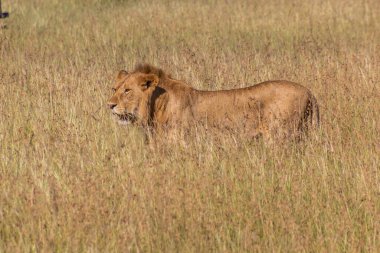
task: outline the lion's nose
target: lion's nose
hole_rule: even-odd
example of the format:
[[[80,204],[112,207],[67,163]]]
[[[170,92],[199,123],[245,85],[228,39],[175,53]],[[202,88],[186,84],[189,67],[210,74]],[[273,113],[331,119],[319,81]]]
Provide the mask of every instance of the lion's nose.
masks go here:
[[[115,107],[116,107],[116,104],[110,103],[108,105],[111,110]]]

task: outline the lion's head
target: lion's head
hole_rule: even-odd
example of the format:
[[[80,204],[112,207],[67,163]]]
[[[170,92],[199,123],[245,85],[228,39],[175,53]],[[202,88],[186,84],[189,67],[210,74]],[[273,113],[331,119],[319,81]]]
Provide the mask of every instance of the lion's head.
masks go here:
[[[122,69],[118,74],[116,82],[113,88],[114,93],[108,101],[108,105],[112,112],[117,118],[120,124],[125,124],[143,122],[147,120],[149,111],[148,111],[151,96],[159,81],[159,77],[153,73],[136,72],[130,73]]]

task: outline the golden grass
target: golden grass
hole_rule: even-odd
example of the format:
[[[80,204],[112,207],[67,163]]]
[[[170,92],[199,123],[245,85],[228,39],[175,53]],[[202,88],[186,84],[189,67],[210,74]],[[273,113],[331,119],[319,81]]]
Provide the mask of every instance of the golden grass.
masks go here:
[[[10,19],[0,21],[9,28],[0,31],[0,252],[275,252],[377,252],[380,248],[380,91],[379,87],[380,59],[380,2],[376,0],[286,1],[183,1],[51,0],[4,1],[2,7],[11,13]],[[286,79],[302,83],[313,91],[321,106],[322,126],[306,142],[272,146],[235,139],[233,135],[217,142],[203,135],[198,136],[185,147],[178,145],[162,145],[152,151],[145,143],[140,129],[119,127],[112,119],[106,105],[113,79],[119,69],[130,68],[139,61],[153,63],[198,88],[207,89],[234,88],[272,79]]]

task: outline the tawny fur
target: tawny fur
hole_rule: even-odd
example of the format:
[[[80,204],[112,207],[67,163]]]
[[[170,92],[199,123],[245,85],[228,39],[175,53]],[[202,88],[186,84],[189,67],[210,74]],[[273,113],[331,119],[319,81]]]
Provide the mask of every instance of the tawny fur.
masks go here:
[[[244,88],[227,90],[211,91],[196,90],[184,82],[172,78],[160,69],[146,64],[139,65],[130,73],[120,70],[114,88],[115,92],[108,102],[111,109],[122,121],[141,125],[148,128],[156,130],[155,132],[170,131],[176,129],[186,129],[201,126],[211,129],[228,130],[242,133],[248,137],[262,136],[266,138],[278,137],[283,138],[301,135],[311,128],[319,125],[319,109],[316,99],[308,89],[299,84],[287,81],[268,81]]]

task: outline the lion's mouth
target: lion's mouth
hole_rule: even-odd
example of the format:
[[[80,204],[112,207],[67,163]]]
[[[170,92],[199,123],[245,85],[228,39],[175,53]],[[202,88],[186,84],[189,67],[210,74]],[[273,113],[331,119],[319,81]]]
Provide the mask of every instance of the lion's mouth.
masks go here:
[[[123,125],[126,125],[130,123],[134,123],[137,119],[135,115],[130,113],[125,113],[127,114],[118,115],[120,114],[115,114],[118,118],[118,122]]]

